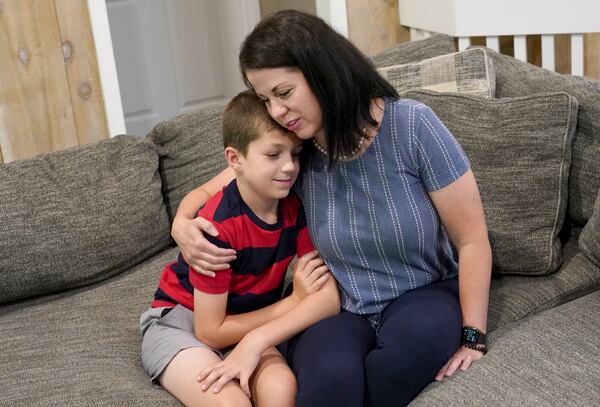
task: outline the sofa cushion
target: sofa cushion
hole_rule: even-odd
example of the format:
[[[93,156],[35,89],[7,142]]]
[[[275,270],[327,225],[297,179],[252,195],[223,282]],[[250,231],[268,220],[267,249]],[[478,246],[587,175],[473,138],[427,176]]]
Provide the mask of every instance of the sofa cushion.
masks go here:
[[[42,155],[29,159],[0,165],[0,299],[1,303],[89,284],[126,270],[170,244],[169,224],[161,194],[160,178],[158,172],[158,155],[151,143],[132,136],[119,136],[98,143]]]
[[[473,96],[425,91],[409,91],[404,96],[421,101],[433,109],[459,141],[470,159],[480,190],[492,247],[494,271],[500,273],[525,274],[546,274],[554,271],[560,266],[562,257],[560,240],[558,234],[562,227],[567,205],[567,189],[571,152],[571,142],[576,123],[577,111],[577,100],[565,93],[546,94],[507,99],[487,99]]]
[[[599,192],[594,207],[592,215],[582,231],[579,242],[579,245],[583,253],[593,262],[600,267],[600,190]]]
[[[521,320],[502,329],[491,333],[489,337],[490,351],[484,358],[476,362],[465,372],[458,372],[451,377],[430,385],[411,403],[411,407],[429,406],[467,407],[474,406],[590,406],[597,405],[600,398],[600,366],[598,352],[600,345],[600,319],[594,316],[600,314],[600,290],[574,301]]]
[[[600,288],[600,268],[592,263],[577,247],[578,236],[574,233],[563,247],[564,260],[560,269],[554,273],[544,276],[523,276],[501,275],[493,277],[491,286],[488,316],[488,331],[492,331],[525,317],[570,301]]]
[[[493,65],[487,56],[485,49],[471,49],[465,51],[438,56],[415,63],[389,66],[378,69],[379,73],[391,83],[398,92],[416,88],[421,88],[441,92],[455,92],[476,95],[489,98],[495,97],[495,75],[493,69]]]
[[[573,144],[573,152],[572,165],[569,183],[569,216],[582,226],[592,215],[594,203],[600,187],[600,161],[598,154],[600,147],[600,81],[578,76],[562,75],[518,60],[487,49],[488,54],[493,60],[496,73],[496,97],[500,98],[520,96],[543,92],[552,92],[563,91],[577,98],[579,103],[578,122]]]
[[[207,106],[200,109],[157,124],[148,136],[155,145],[160,155],[160,172],[164,197],[168,214],[171,221],[175,215],[180,202],[187,193],[210,179],[227,166],[223,153],[224,149],[222,143],[221,128],[222,116],[226,103],[222,102]]]
[[[430,37],[420,40],[401,43],[386,49],[372,56],[371,60],[376,67],[383,67],[414,62],[430,58],[437,56],[455,52],[455,47],[454,38],[445,34],[437,34]]]
[[[149,377],[142,367],[140,357],[142,339],[139,328],[139,316],[149,307],[165,264],[177,258],[177,248],[162,252],[143,263],[102,283],[75,290],[0,308],[0,321],[3,350],[0,354],[0,376],[2,380],[2,405],[15,407],[38,406],[182,406],[177,400],[164,390],[152,387]]]

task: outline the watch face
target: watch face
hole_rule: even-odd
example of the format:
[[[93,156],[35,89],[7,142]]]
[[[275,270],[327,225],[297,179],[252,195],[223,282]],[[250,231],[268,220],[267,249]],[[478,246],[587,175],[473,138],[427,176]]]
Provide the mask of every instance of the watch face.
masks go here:
[[[482,343],[483,345],[485,342],[485,336],[482,332],[475,328],[469,327],[464,327],[463,330],[462,338],[463,342],[478,344]]]

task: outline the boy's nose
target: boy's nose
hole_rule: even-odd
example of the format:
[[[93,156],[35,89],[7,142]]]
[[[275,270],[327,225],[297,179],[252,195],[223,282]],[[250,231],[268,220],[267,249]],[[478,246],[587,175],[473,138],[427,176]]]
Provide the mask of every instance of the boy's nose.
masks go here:
[[[295,168],[295,164],[293,160],[291,158],[283,165],[282,170],[282,172],[289,173],[294,172]]]

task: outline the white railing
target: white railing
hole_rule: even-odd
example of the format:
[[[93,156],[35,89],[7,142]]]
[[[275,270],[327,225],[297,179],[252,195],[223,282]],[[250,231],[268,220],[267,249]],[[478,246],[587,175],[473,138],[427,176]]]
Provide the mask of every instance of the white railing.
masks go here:
[[[421,0],[399,0],[399,11],[401,24],[411,28],[411,40],[427,37],[432,33],[445,33],[458,38],[458,46],[460,51],[471,45],[471,37],[486,37],[486,46],[500,52],[499,36],[514,36],[514,57],[527,62],[527,35],[541,35],[541,63],[544,68],[555,70],[555,47],[554,34],[571,34],[571,75],[584,75],[584,33],[600,33],[600,1],[596,0]]]

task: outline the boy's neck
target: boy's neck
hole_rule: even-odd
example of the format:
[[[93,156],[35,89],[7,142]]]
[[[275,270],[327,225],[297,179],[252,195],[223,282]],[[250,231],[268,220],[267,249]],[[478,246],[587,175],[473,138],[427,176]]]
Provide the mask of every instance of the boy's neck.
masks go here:
[[[238,190],[239,190],[241,197],[245,203],[259,219],[268,224],[275,224],[278,220],[278,209],[279,199],[267,198],[261,196],[257,194],[245,183],[241,177],[236,177]]]

